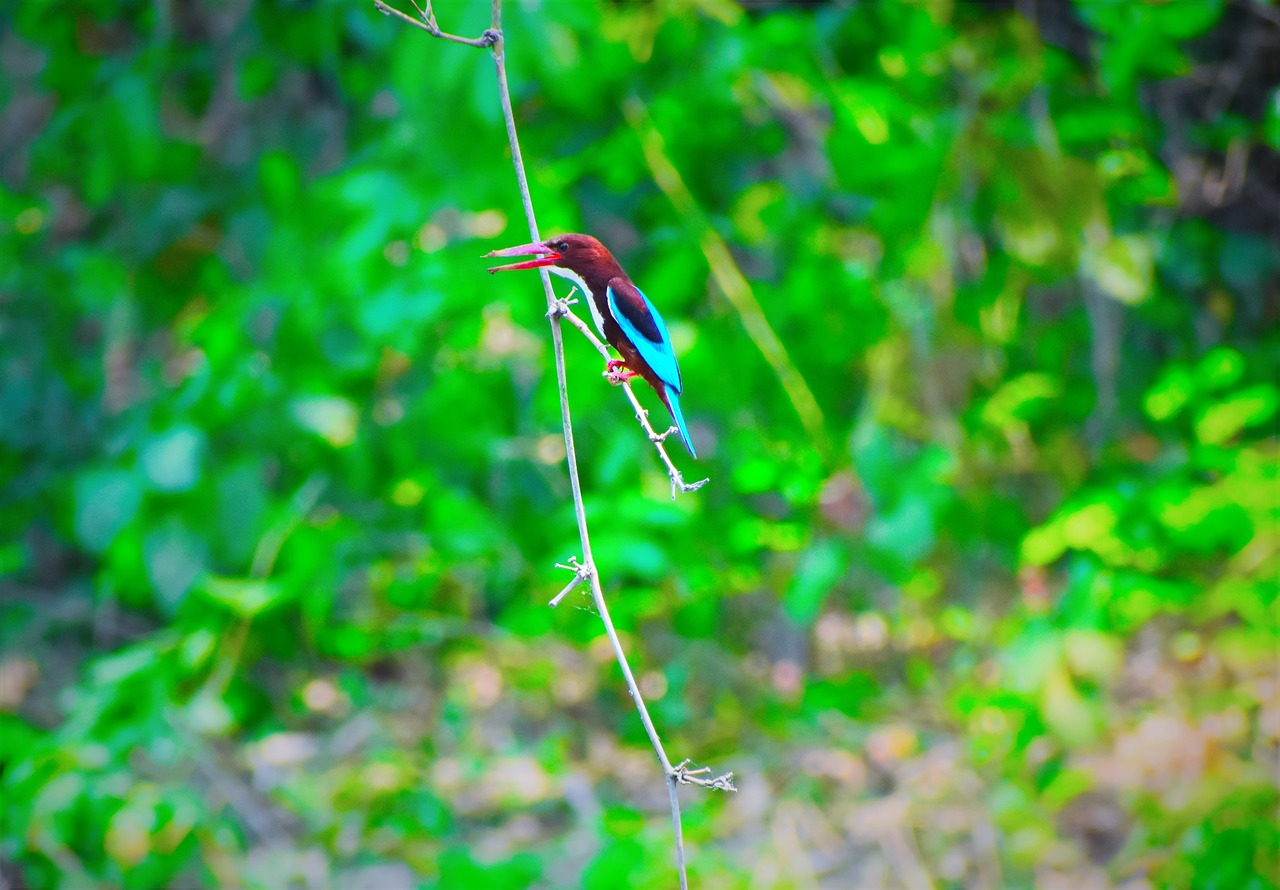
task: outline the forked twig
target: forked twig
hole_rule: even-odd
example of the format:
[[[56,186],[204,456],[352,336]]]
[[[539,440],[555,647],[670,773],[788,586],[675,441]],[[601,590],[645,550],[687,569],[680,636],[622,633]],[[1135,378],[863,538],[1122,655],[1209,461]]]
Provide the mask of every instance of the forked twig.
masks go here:
[[[687,769],[692,760],[686,759],[679,764],[675,766],[670,774],[678,784],[690,784],[713,789],[727,791],[737,791],[733,783],[733,771],[712,778],[701,778],[709,775],[712,771],[710,767],[702,767],[694,769]]]
[[[566,569],[574,572],[574,577],[549,603],[549,607],[556,607],[565,597],[582,583],[589,580],[593,571],[587,566],[578,563],[576,557],[570,557],[567,564],[556,563],[556,568]]]
[[[435,37],[470,46],[481,48],[490,48],[497,44],[502,37],[497,25],[483,32],[479,38],[467,38],[446,33],[439,28],[433,13],[431,0],[425,0],[425,8],[419,8],[414,0],[410,0],[421,20],[412,17],[388,5],[382,0],[372,0],[376,9],[386,15],[395,17],[412,26],[422,29]]]

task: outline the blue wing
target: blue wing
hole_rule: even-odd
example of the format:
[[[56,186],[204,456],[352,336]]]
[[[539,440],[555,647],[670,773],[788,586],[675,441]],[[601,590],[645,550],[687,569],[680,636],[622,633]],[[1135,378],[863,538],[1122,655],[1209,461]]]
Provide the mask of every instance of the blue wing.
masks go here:
[[[609,282],[606,291],[608,306],[614,318],[640,355],[666,385],[676,393],[682,392],[681,376],[668,331],[661,316],[653,305],[638,288],[623,279],[615,278]]]

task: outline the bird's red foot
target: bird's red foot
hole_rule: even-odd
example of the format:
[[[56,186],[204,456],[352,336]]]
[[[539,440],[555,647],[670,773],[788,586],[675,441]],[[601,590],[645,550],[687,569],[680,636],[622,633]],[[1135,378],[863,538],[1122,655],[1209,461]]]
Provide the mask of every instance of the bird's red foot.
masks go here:
[[[603,375],[612,385],[616,386],[635,377],[639,376],[638,373],[627,368],[625,361],[616,359],[611,359],[607,361],[606,370]]]
[[[611,385],[618,386],[631,379],[640,376],[635,372],[627,370],[622,372],[605,372],[604,376]]]

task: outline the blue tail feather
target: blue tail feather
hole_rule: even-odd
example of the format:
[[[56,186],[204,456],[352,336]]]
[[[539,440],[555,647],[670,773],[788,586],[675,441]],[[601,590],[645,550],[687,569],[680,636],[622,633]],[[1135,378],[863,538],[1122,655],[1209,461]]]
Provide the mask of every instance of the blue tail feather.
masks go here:
[[[680,407],[679,394],[667,386],[663,394],[666,405],[675,423],[681,438],[691,456],[696,459],[697,455],[692,444]]]

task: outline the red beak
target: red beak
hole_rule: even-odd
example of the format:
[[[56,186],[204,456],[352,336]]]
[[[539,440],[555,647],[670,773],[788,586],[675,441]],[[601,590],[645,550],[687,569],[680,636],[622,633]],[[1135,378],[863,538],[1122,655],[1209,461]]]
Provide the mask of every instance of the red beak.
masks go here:
[[[563,256],[543,243],[532,243],[524,245],[489,252],[485,257],[509,257],[529,255],[535,255],[535,259],[488,268],[489,272],[524,270],[554,265]]]

